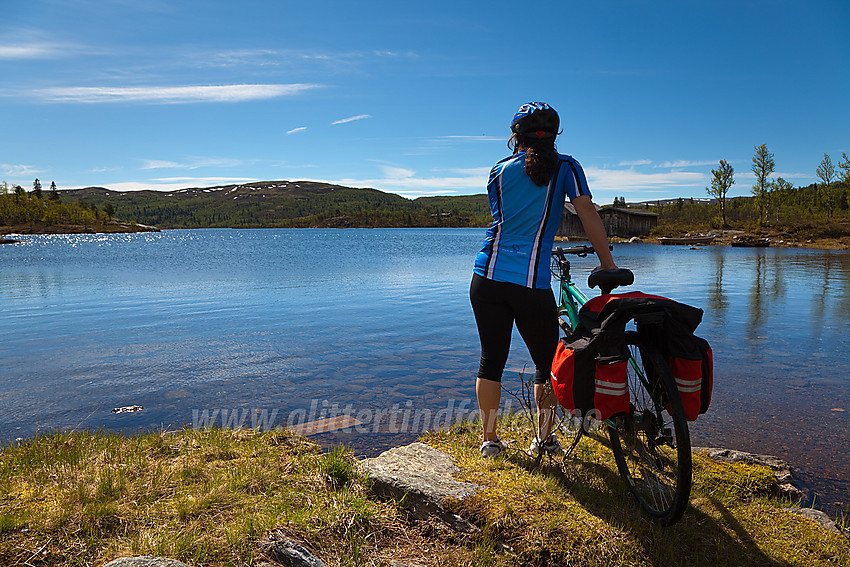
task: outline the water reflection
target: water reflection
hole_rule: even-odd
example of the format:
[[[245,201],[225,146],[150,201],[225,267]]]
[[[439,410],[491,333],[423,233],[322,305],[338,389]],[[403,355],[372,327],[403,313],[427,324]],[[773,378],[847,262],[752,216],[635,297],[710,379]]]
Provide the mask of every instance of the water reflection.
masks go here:
[[[760,341],[759,332],[767,315],[765,311],[766,306],[763,300],[763,289],[765,284],[767,268],[763,249],[758,249],[754,258],[754,276],[750,291],[749,312],[749,317],[747,324],[749,344],[750,349],[757,349]]]
[[[714,276],[709,289],[708,302],[709,307],[714,315],[714,319],[717,324],[725,324],[726,311],[729,303],[724,292],[723,281],[725,262],[725,254],[713,254],[714,266]]]
[[[850,348],[847,319],[850,314],[850,256],[845,252],[813,250],[767,249],[742,250],[717,248],[712,250],[713,261],[705,296],[705,322],[700,331],[711,343],[715,353],[715,397],[710,413],[691,426],[697,442],[734,445],[749,451],[776,454],[805,469],[804,476],[813,485],[821,502],[831,503],[833,512],[850,501],[847,481],[850,471],[846,456],[850,450],[850,379],[844,355]]]
[[[764,346],[764,341],[778,332],[794,333],[809,339],[839,338],[835,332],[843,317],[850,315],[850,260],[847,253],[828,251],[754,249],[745,256],[728,249],[712,253],[713,265],[706,295],[707,320],[713,319],[712,325],[719,326],[742,324],[746,331],[742,336],[750,352],[756,352]],[[747,307],[738,314],[729,314],[729,308],[746,288]]]

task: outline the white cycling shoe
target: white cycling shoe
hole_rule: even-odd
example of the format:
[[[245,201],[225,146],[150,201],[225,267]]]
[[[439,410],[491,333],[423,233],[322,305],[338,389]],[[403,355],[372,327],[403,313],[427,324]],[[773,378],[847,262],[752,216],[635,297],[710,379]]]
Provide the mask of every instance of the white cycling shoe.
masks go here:
[[[507,450],[507,447],[501,440],[497,439],[496,440],[486,441],[483,442],[480,449],[481,455],[485,458],[493,458],[501,456],[503,452]]]
[[[542,444],[536,437],[533,439],[529,448],[529,452],[533,455],[537,455],[544,452],[554,456],[563,454],[563,449],[555,434],[551,434]]]

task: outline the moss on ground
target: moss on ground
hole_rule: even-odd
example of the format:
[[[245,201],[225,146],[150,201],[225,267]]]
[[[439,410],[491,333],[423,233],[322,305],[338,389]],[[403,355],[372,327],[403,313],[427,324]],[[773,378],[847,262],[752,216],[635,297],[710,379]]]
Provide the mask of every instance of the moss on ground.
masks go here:
[[[450,431],[428,434],[423,441],[452,455],[461,471],[455,477],[489,487],[464,501],[450,504],[457,513],[474,519],[488,537],[505,543],[511,551],[500,554],[505,564],[606,566],[613,565],[751,565],[755,566],[814,565],[850,565],[850,543],[845,536],[827,532],[812,521],[782,510],[792,504],[772,497],[777,480],[768,467],[743,463],[718,463],[703,453],[694,454],[694,483],[689,507],[680,523],[666,529],[652,524],[627,495],[625,485],[618,475],[611,451],[598,441],[586,437],[577,448],[575,456],[564,463],[549,461],[538,464],[524,452],[531,437],[526,420],[519,418],[502,424],[501,436],[513,446],[505,458],[487,462],[477,456],[478,432],[468,425],[457,426]]]
[[[100,565],[124,555],[154,555],[174,558],[195,566],[250,565],[263,560],[257,542],[274,529],[302,542],[329,565],[388,565],[393,558],[421,565],[847,565],[850,561],[850,544],[845,537],[824,531],[812,521],[780,510],[789,504],[769,497],[774,478],[767,468],[750,465],[717,463],[702,455],[695,455],[695,482],[691,505],[680,523],[670,528],[655,527],[627,497],[609,450],[590,438],[580,444],[575,457],[564,464],[549,462],[539,467],[519,449],[511,449],[505,458],[484,461],[478,454],[478,427],[462,423],[449,431],[427,434],[424,441],[452,455],[461,471],[455,476],[487,487],[465,501],[446,504],[481,527],[480,533],[464,537],[433,522],[413,521],[398,503],[374,498],[353,456],[342,447],[326,452],[312,442],[287,431],[266,432],[214,430],[124,436],[105,432],[58,433],[42,435],[0,451],[0,565]],[[503,425],[503,438],[513,440],[515,447],[525,447],[530,437],[527,420],[509,419]]]

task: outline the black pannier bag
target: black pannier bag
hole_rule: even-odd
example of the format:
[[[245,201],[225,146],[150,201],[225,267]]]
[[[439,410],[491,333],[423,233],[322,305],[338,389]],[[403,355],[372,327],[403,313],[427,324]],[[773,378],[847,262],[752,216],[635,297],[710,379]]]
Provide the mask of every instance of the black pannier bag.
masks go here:
[[[636,292],[621,294],[606,294],[592,299],[579,310],[579,324],[572,335],[561,340],[558,345],[552,371],[552,382],[558,402],[573,414],[583,418],[595,410],[594,419],[606,419],[616,414],[629,411],[629,395],[627,381],[628,350],[625,343],[625,327],[630,320],[648,313],[656,314],[661,333],[657,342],[676,382],[687,420],[693,421],[709,407],[713,385],[713,363],[711,349],[707,341],[692,334],[702,320],[703,310],[662,297]]]

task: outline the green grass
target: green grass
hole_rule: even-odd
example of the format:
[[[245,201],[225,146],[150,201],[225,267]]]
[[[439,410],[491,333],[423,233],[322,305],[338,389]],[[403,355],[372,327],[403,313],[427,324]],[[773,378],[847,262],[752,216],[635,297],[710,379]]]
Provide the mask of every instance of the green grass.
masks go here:
[[[450,504],[456,512],[484,527],[482,538],[502,541],[513,550],[493,557],[501,564],[614,566],[649,565],[751,565],[755,566],[806,565],[850,565],[850,543],[846,537],[825,532],[808,519],[780,510],[792,504],[771,497],[776,480],[768,467],[738,463],[719,463],[700,453],[694,454],[694,483],[689,507],[680,523],[666,529],[652,524],[628,496],[609,449],[597,441],[586,438],[578,445],[575,456],[564,463],[549,461],[538,466],[523,451],[531,437],[526,418],[516,417],[503,421],[500,433],[503,440],[514,441],[507,457],[487,462],[477,456],[479,437],[476,428],[466,423],[446,432],[428,434],[423,441],[452,455],[461,472],[455,478],[489,487],[464,501]]]
[[[327,455],[314,443],[290,433],[216,430],[149,434],[127,437],[104,432],[41,435],[19,445],[5,447],[0,455],[0,564],[84,565],[101,564],[121,555],[157,555],[178,559],[193,565],[246,565],[257,559],[257,541],[272,529],[282,529],[306,542],[320,555],[345,559],[372,553],[381,532],[401,521],[404,515],[391,503],[370,499],[366,480],[347,451],[338,448]]]
[[[487,462],[478,455],[478,426],[467,423],[423,438],[428,443],[451,454],[461,470],[455,477],[486,486],[478,495],[445,504],[482,528],[479,534],[460,535],[433,521],[413,521],[399,503],[372,497],[367,479],[349,452],[340,446],[328,451],[288,431],[259,432],[216,429],[124,436],[103,431],[43,434],[0,451],[0,565],[101,565],[121,555],[152,555],[174,558],[195,566],[250,565],[264,560],[257,543],[271,533],[282,533],[303,543],[328,565],[389,565],[391,558],[423,565],[600,565],[847,565],[850,561],[850,545],[845,537],[826,533],[809,520],[779,510],[788,504],[769,497],[773,476],[765,467],[713,462],[704,455],[695,455],[695,483],[691,506],[680,523],[670,528],[655,527],[626,496],[608,449],[588,438],[580,444],[576,456],[564,466],[549,463],[539,467],[520,450],[511,449],[507,457]],[[524,448],[531,436],[527,419],[511,418],[502,424],[502,437]]]

